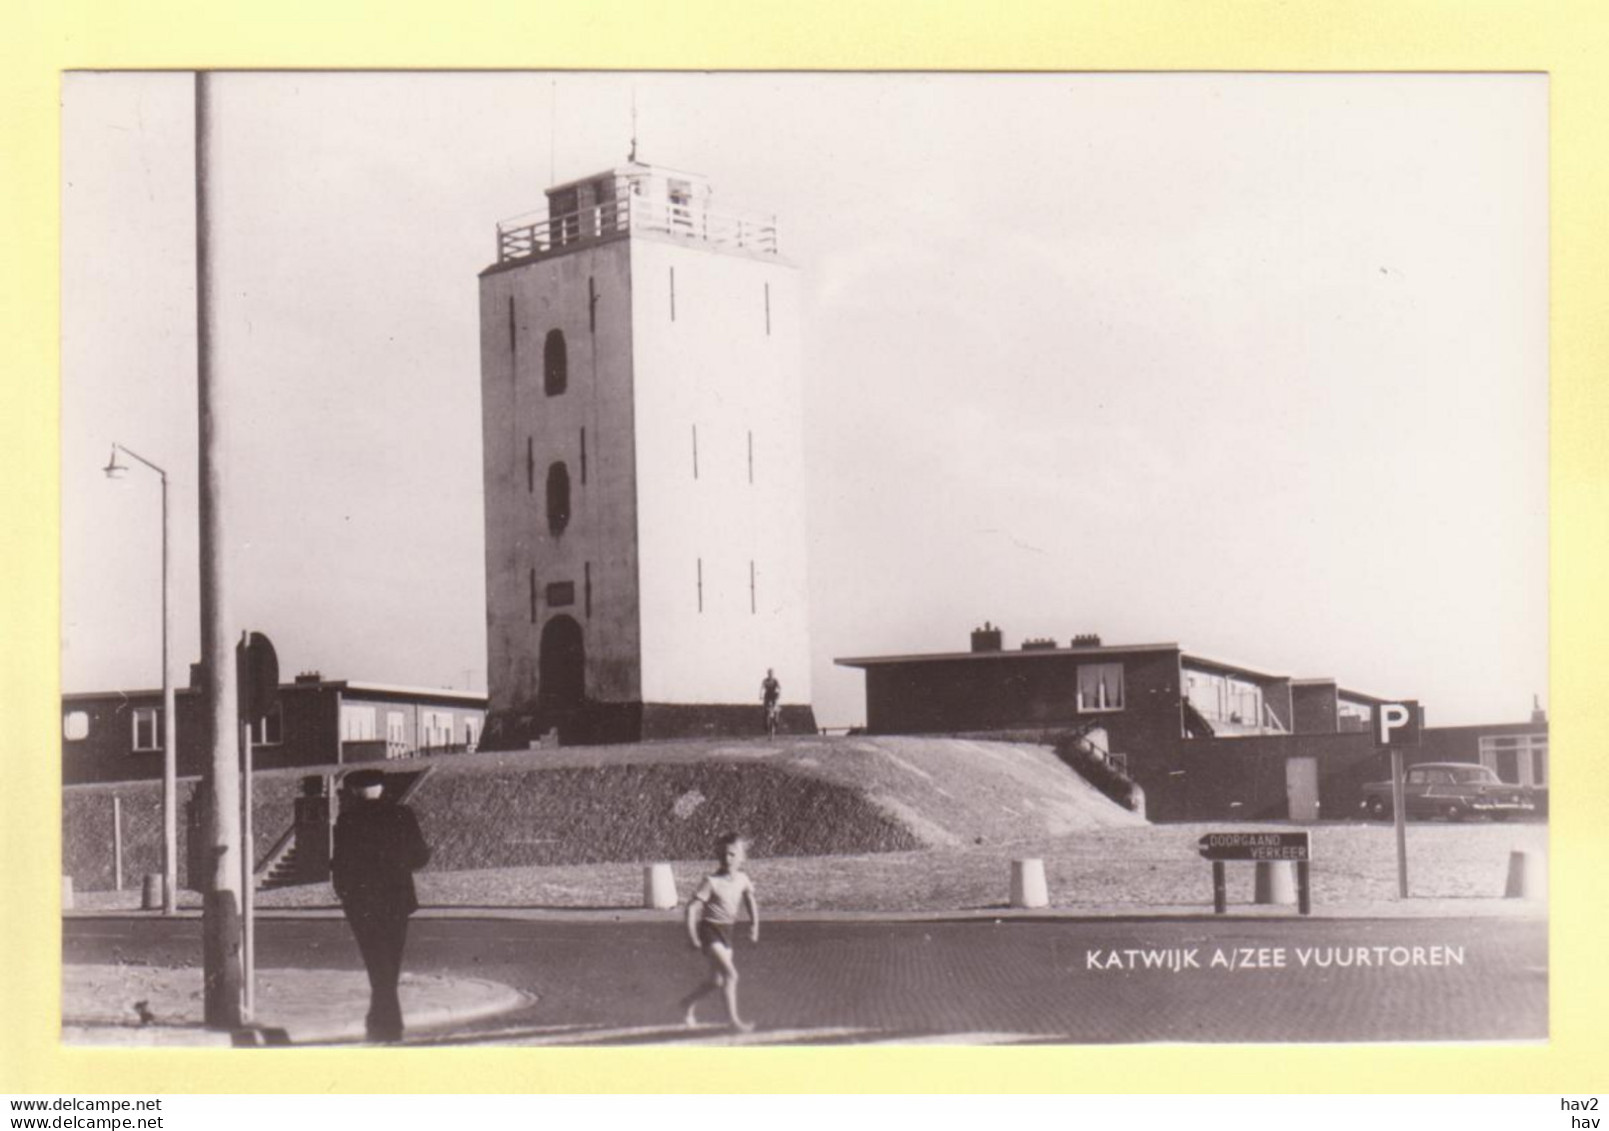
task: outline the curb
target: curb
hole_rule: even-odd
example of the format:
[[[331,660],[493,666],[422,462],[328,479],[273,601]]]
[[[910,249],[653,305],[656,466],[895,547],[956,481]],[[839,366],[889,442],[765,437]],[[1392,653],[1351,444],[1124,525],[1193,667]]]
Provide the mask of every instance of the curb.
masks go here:
[[[1311,915],[1300,916],[1293,905],[1234,904],[1226,914],[1214,914],[1209,906],[1024,908],[994,907],[904,911],[868,911],[819,909],[766,911],[766,922],[881,922],[894,923],[990,920],[1063,921],[1228,920],[1366,920],[1439,919],[1450,920],[1547,918],[1546,900],[1483,897],[1460,900],[1438,899],[1415,906],[1414,901],[1315,906]],[[421,907],[413,916],[413,922],[451,920],[541,921],[559,923],[680,922],[680,909],[652,910],[637,908],[597,909],[455,906]],[[158,911],[115,909],[62,911],[63,920],[201,920],[202,911],[182,908],[169,917]],[[337,920],[344,917],[339,907],[257,909],[258,920]]]

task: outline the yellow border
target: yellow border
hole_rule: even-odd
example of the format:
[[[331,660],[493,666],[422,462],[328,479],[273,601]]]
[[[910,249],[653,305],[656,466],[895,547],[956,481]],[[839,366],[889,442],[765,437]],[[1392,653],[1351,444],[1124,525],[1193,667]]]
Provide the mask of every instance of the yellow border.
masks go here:
[[[943,7],[916,1],[813,4],[759,0],[557,6],[513,0],[454,6],[450,15],[418,0],[276,0],[248,5],[207,0],[148,0],[142,3],[19,1],[8,10],[8,41],[0,49],[0,188],[7,254],[0,258],[0,332],[6,489],[0,502],[10,578],[0,605],[0,765],[0,1092],[693,1090],[1036,1091],[1589,1091],[1602,1086],[1609,1025],[1604,929],[1609,923],[1609,760],[1603,704],[1592,685],[1605,603],[1597,589],[1609,512],[1602,441],[1609,419],[1609,177],[1609,19],[1601,3],[1476,0],[1135,0],[1119,5],[1072,0]],[[57,702],[57,519],[58,77],[63,68],[184,68],[212,67],[513,67],[906,69],[1535,70],[1552,75],[1552,413],[1554,850],[1551,1044],[1545,1047],[1056,1048],[1029,1050],[546,1051],[288,1052],[271,1055],[61,1049],[54,1034],[59,966]]]

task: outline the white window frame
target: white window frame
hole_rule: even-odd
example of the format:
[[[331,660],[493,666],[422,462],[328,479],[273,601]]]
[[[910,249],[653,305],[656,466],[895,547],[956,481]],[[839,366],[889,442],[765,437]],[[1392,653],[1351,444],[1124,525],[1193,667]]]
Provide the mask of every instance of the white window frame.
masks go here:
[[[283,744],[283,715],[280,703],[276,702],[264,717],[251,725],[251,740],[254,747],[278,746]]]
[[[343,703],[341,707],[341,734],[343,742],[364,741],[374,741],[376,737],[376,708],[371,704],[359,704]]]
[[[1115,662],[1110,663],[1078,664],[1075,677],[1075,694],[1076,708],[1079,713],[1088,713],[1120,711],[1125,709],[1123,664]],[[1115,695],[1100,675],[1094,676],[1095,704],[1086,703],[1084,689],[1085,683],[1084,672],[1100,672],[1108,669],[1116,672]]]
[[[420,710],[420,746],[428,748],[446,747],[453,744],[455,729],[455,720],[453,712],[449,710]]]
[[[1513,751],[1520,785],[1543,787],[1548,785],[1549,769],[1547,764],[1548,735],[1535,733],[1516,735],[1486,735],[1479,738],[1479,762],[1501,777],[1497,762],[1499,754]],[[1541,756],[1541,772],[1538,773],[1538,755]]]
[[[88,738],[90,729],[90,718],[88,712],[80,709],[75,709],[64,713],[62,724],[64,741],[71,742],[81,741]]]
[[[161,707],[134,707],[131,712],[132,730],[132,750],[136,753],[144,753],[159,752],[163,749]],[[142,725],[150,727],[150,738],[148,744],[142,746],[141,739]]]

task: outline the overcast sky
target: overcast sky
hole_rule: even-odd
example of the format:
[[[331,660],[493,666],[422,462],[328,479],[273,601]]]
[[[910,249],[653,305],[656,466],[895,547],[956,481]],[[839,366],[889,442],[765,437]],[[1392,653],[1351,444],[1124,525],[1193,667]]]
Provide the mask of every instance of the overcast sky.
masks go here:
[[[485,687],[477,288],[500,219],[542,207],[545,186],[623,163],[636,102],[640,158],[709,175],[724,206],[778,213],[784,254],[802,269],[812,648],[817,719],[826,726],[863,722],[862,677],[832,657],[966,649],[968,630],[988,618],[1020,640],[1095,631],[1109,644],[1175,641],[1197,654],[1425,703],[1431,725],[1522,720],[1547,686],[1547,87],[1540,76],[287,74],[221,75],[215,84],[222,332],[217,365],[228,396],[236,616],[276,640],[282,671],[424,686]],[[175,511],[176,673],[198,655],[192,77],[86,73],[63,82],[63,688],[155,687],[159,681],[159,508],[156,478],[139,468],[115,483],[99,473],[115,439],[169,470]]]

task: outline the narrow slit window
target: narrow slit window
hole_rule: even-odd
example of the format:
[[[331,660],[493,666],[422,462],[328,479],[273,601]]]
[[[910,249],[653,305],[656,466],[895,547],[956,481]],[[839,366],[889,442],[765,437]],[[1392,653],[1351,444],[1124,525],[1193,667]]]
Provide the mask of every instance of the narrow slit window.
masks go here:
[[[534,568],[530,568],[529,573],[529,618],[531,623],[536,623],[538,618],[536,577]]]
[[[590,617],[592,612],[592,581],[590,567],[590,562],[585,562],[584,567],[584,605],[585,615]]]
[[[510,296],[508,300],[508,334],[511,357],[517,357],[516,311],[514,298]]]
[[[747,459],[748,481],[752,486],[754,480],[754,449],[753,434],[751,429],[747,436]]]
[[[691,429],[692,447],[692,473],[695,480],[699,478],[699,466],[698,435],[696,423]]]
[[[697,591],[697,607],[700,614],[703,610],[703,590],[702,559],[698,557],[697,562],[696,589]]]
[[[580,431],[580,481],[584,486],[587,482],[588,470],[587,435],[584,426]]]
[[[674,267],[669,267],[669,305],[670,319],[673,323],[676,319],[676,305],[675,274]]]
[[[767,282],[764,287],[764,299],[765,329],[767,337],[771,335],[771,311],[770,304],[769,283]]]
[[[589,323],[589,332],[596,333],[596,308],[598,300],[594,277],[588,276],[588,301]]]
[[[526,459],[526,466],[528,486],[528,493],[534,493],[534,473],[535,469],[534,452],[534,438],[528,436]]]
[[[570,480],[567,468],[563,462],[554,462],[548,469],[546,484],[547,518],[550,533],[557,536],[563,533],[571,518],[571,503]]]
[[[547,396],[563,395],[567,388],[567,349],[563,332],[557,328],[549,331],[544,343],[544,389]]]

